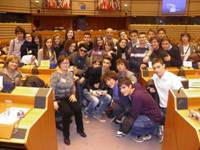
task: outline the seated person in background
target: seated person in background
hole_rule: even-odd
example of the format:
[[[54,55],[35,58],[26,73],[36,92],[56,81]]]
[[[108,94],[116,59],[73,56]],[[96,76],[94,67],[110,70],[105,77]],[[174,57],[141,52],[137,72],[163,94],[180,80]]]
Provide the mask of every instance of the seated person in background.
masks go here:
[[[67,31],[66,29],[65,39],[64,43],[68,41],[69,40],[75,40],[75,34],[73,30],[72,29],[68,29]]]
[[[15,55],[20,58],[21,56],[21,54],[20,49],[22,45],[24,42],[25,35],[25,31],[22,27],[18,26],[15,28],[15,32],[16,38],[10,41],[9,49],[8,51],[8,55]]]
[[[75,75],[78,75],[80,77],[84,74],[90,65],[90,59],[87,54],[88,50],[88,45],[84,43],[80,44],[78,47],[78,51],[73,53],[70,55],[69,56],[70,63],[74,68]]]
[[[167,110],[168,98],[168,94],[170,89],[175,90],[180,90],[178,89],[182,88],[182,84],[179,78],[174,74],[170,72],[169,72],[165,69],[165,65],[162,59],[154,59],[152,63],[154,71],[155,72],[152,78],[153,82],[155,88],[154,89],[152,85],[149,85],[149,88],[147,88],[150,92],[151,93],[157,93],[159,97],[159,104],[162,114],[162,123],[164,126],[166,112]]]
[[[152,51],[152,53],[150,57],[151,62],[154,58],[160,58],[164,61],[165,56],[169,55],[168,54],[167,51],[165,51],[161,50],[159,40],[157,37],[152,37],[150,40],[151,45],[153,53]]]
[[[133,31],[129,31],[129,42],[127,44],[128,48],[132,48],[135,47],[138,42],[138,31],[136,30],[131,30]]]
[[[128,70],[128,64],[126,60],[121,58],[116,61],[116,62],[118,73],[118,79],[122,78],[123,77],[128,77],[133,83],[133,84],[137,82],[137,78],[136,78],[134,73]]]
[[[99,60],[94,60],[93,63],[92,67],[89,67],[84,77],[85,77],[86,82],[84,86],[83,95],[89,102],[89,103],[85,109],[84,113],[85,113],[86,122],[88,123],[90,122],[90,118],[93,117],[101,122],[105,122],[106,121],[103,117],[103,113],[111,102],[111,97],[107,92],[106,90],[101,89],[100,83],[101,81],[102,70],[101,63]]]
[[[130,56],[129,65],[130,63],[130,70],[134,72],[137,75],[135,76],[139,76],[140,68],[141,64],[147,64],[149,60],[149,58],[152,52],[151,48],[149,48],[147,44],[146,33],[144,32],[140,32],[139,35],[139,43],[129,52]]]
[[[128,40],[128,37],[125,31],[121,31],[119,34],[119,38],[122,39]]]
[[[180,52],[177,46],[171,44],[170,40],[166,37],[165,37],[161,39],[161,49],[167,52],[169,54],[164,57],[164,61],[166,65],[166,67],[180,67],[182,66],[182,62]]]
[[[120,80],[119,81],[119,85],[121,94],[125,96],[129,96],[129,97],[131,104],[131,109],[126,113],[124,118],[117,133],[118,136],[123,136],[126,134],[131,130],[131,134],[136,136],[135,141],[140,143],[151,139],[152,135],[157,135],[158,127],[161,121],[161,113],[158,106],[151,96],[150,95],[144,88],[139,85],[136,85],[131,82],[131,80],[125,77]]]
[[[110,57],[111,59],[111,70],[116,70],[116,61],[118,57],[117,54],[115,47],[114,49],[114,45],[113,41],[109,40],[105,41],[103,56],[104,55],[106,55]]]
[[[92,61],[96,59],[98,59],[102,60],[103,56],[104,44],[103,37],[102,36],[98,36],[94,38],[94,47],[90,54],[90,55]]]
[[[89,32],[85,32],[84,35],[83,40],[79,42],[78,43],[78,47],[80,44],[84,44],[83,43],[87,45],[87,51],[89,51],[93,49],[93,43],[91,37],[91,33]]]
[[[52,41],[53,45],[53,48],[56,54],[56,55],[57,60],[59,56],[61,51],[62,51],[63,47],[63,44],[61,35],[57,33],[58,34],[53,35],[53,43]]]
[[[68,56],[76,51],[77,51],[77,45],[76,41],[72,40],[67,40],[64,45],[64,47],[62,51],[60,52],[59,56],[63,55]]]
[[[44,41],[44,45],[38,52],[38,62],[39,66],[41,65],[41,61],[44,60],[49,60],[50,62],[50,64],[55,64],[57,63],[56,54],[52,46],[52,39],[50,38],[46,38]]]
[[[21,47],[20,49],[21,55],[21,62],[24,64],[37,64],[37,60],[36,60],[38,52],[37,45],[33,42],[33,38],[31,34],[30,33],[26,33],[25,37],[25,41]]]
[[[3,76],[3,82],[5,83],[3,83],[6,87],[7,82],[8,84],[11,83],[13,84],[13,88],[15,84],[15,86],[19,86],[22,85],[22,80],[21,82],[22,75],[18,70],[18,68],[20,61],[18,57],[13,55],[9,55],[6,60],[3,68],[0,72],[0,76]]]
[[[156,37],[156,31],[152,29],[149,29],[147,32],[147,39],[149,43],[150,41],[151,38]]]
[[[163,28],[159,28],[157,31],[157,36],[159,39],[160,40],[165,37],[167,37],[166,30]]]
[[[55,93],[54,106],[55,110],[60,111],[62,115],[63,133],[64,138],[64,142],[66,145],[70,145],[70,138],[69,140],[70,133],[70,129],[71,117],[73,113],[75,116],[75,120],[77,128],[77,133],[79,133],[82,137],[86,137],[83,126],[82,114],[81,110],[81,106],[78,101],[75,95],[75,91],[74,74],[70,71],[68,70],[69,68],[70,63],[68,57],[62,56],[58,58],[58,64],[59,70],[53,73],[51,77],[51,86],[53,89]]]
[[[106,34],[104,38],[104,42],[108,41],[106,40],[110,40],[114,43],[114,47],[117,43],[119,41],[113,37],[113,32],[114,32],[112,28],[107,28],[106,30]]]
[[[37,50],[38,52],[40,48],[41,50],[42,46],[42,38],[41,34],[37,33],[33,32],[35,33],[32,33],[33,41],[37,46]]]
[[[186,61],[199,62],[200,60],[200,51],[197,50],[197,46],[196,48],[191,42],[190,43],[191,37],[189,33],[183,33],[180,35],[180,39],[181,43],[178,45],[181,55],[182,61]]]

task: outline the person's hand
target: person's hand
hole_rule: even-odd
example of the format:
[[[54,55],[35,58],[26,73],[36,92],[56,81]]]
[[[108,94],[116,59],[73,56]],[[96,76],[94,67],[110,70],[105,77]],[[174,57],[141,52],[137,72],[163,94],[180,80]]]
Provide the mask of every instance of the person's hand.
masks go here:
[[[83,83],[85,80],[85,78],[83,77],[78,81],[80,84],[84,84]]]
[[[156,90],[154,88],[150,87],[148,88],[147,88],[150,92],[151,93],[156,93]]]
[[[143,59],[143,63],[147,63],[149,61],[149,57],[147,56],[146,55]]]
[[[171,59],[170,55],[168,55],[164,57],[165,62],[166,61],[170,61]]]
[[[145,64],[141,64],[140,67],[142,69],[144,69],[148,66]]]
[[[96,98],[98,96],[97,92],[92,90],[91,92],[90,90],[91,95],[95,96]]]
[[[95,83],[94,86],[97,90],[98,89],[100,85],[100,83]]]
[[[54,101],[53,106],[54,104],[54,108],[57,112],[59,107],[59,106],[57,101]]]
[[[76,96],[73,94],[69,97],[69,101],[72,102],[77,102]]]

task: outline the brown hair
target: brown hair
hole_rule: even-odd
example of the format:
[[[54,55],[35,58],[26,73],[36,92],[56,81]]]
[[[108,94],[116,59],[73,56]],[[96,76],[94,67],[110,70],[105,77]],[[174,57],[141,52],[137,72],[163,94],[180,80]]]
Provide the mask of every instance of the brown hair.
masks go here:
[[[133,82],[129,79],[131,78],[125,77],[121,78],[120,78],[118,83],[120,84],[118,84],[120,88],[122,85],[130,86],[131,84],[133,88],[135,84],[133,84]]]
[[[123,64],[125,67],[126,65],[127,70],[128,68],[128,64],[126,60],[122,58],[119,58],[118,60],[117,58],[116,65]]]
[[[34,41],[37,36],[39,40],[39,46],[41,49],[42,45],[42,38],[41,34],[35,32],[31,35],[33,36],[33,40],[32,40],[35,44],[35,41]]]
[[[152,61],[152,65],[156,64],[157,63],[161,63],[163,66],[164,63],[162,59],[160,58],[154,58]]]
[[[52,38],[52,42],[54,46],[55,44],[55,38],[59,36],[61,38],[62,38],[61,34],[57,33],[55,33]],[[62,43],[62,41],[60,41],[60,46]]]
[[[15,34],[19,33],[20,32],[24,34],[25,37],[25,29],[19,26],[18,25],[15,29]]]
[[[67,40],[64,44],[64,50],[66,51],[67,50],[68,51],[70,46],[71,46],[72,43],[75,43],[76,45],[76,47],[75,52],[77,49],[77,42],[74,40]]]
[[[70,62],[68,57],[64,55],[61,55],[58,59],[57,64],[60,68],[61,63],[65,60],[68,60]]]
[[[67,36],[68,32],[71,31],[73,32],[73,35],[72,40],[76,39],[75,38],[75,34],[73,30],[74,29],[67,29],[65,35],[65,41],[69,40]]]
[[[191,40],[191,35],[189,33],[186,32],[182,33],[181,32],[180,39],[181,41],[183,36],[187,36],[189,41]]]
[[[105,46],[107,42],[108,46],[110,46],[112,51],[113,49],[114,51],[114,44],[112,40],[106,40],[105,42],[104,49],[105,51]]]
[[[112,79],[117,80],[118,78],[117,73],[114,71],[107,71],[107,73],[106,71],[102,77],[102,80],[106,81],[105,82],[110,79]]]
[[[43,47],[43,56],[45,59],[49,57],[48,50],[47,45],[46,47],[46,42],[50,39],[52,40],[52,38],[45,38],[44,40]],[[56,57],[54,51],[52,47],[51,46],[51,51],[53,58]]]
[[[17,56],[13,55],[9,55],[6,59],[4,63],[4,68],[7,68],[9,63],[9,62],[13,61],[17,61],[17,62],[19,66],[20,60]]]

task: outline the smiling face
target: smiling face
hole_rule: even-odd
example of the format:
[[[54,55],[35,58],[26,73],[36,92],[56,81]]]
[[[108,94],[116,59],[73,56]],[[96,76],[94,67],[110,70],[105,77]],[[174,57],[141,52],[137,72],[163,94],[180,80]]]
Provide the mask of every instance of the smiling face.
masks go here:
[[[117,64],[117,70],[120,72],[122,72],[126,70],[126,66],[122,63],[118,63],[120,64]]]
[[[19,40],[23,40],[24,38],[24,33],[22,32],[17,32],[16,34],[16,38]]]
[[[144,34],[139,34],[139,38],[138,36],[139,42],[141,44],[145,44],[147,39],[146,40],[146,35]]]
[[[121,48],[125,48],[127,44],[126,40],[121,40],[119,44],[119,45]]]
[[[69,30],[67,33],[67,37],[68,39],[72,39],[74,35],[73,30]]]
[[[63,71],[67,71],[69,67],[70,63],[68,59],[64,59],[61,63],[60,65],[60,69]]]
[[[159,44],[158,40],[154,39],[151,41],[151,45],[154,50],[160,49],[159,48]]]
[[[162,77],[165,71],[165,64],[160,64],[162,63],[158,62],[154,64],[153,65],[153,69],[156,74],[160,77]]]
[[[54,39],[54,43],[57,45],[59,45],[61,43],[61,39],[60,36],[56,36]]]
[[[111,78],[110,78],[105,81],[105,82],[108,87],[112,89],[114,88],[116,82],[117,81]]]
[[[8,69],[9,69],[13,71],[17,70],[19,63],[19,61],[14,59],[12,60],[8,63]]]
[[[161,42],[161,46],[163,50],[168,50],[170,47],[170,42],[167,40],[165,40]]]
[[[138,38],[138,34],[134,32],[130,34],[129,37],[131,41],[136,42],[137,42]]]
[[[79,53],[80,57],[85,57],[87,53],[87,49],[83,47],[80,47],[79,49]]]
[[[132,85],[126,86],[128,85],[122,84],[120,87],[120,91],[123,96],[127,96],[131,95],[132,91],[133,87],[132,89]]]
[[[26,41],[31,42],[32,42],[32,36],[31,35],[27,33],[25,37]]]

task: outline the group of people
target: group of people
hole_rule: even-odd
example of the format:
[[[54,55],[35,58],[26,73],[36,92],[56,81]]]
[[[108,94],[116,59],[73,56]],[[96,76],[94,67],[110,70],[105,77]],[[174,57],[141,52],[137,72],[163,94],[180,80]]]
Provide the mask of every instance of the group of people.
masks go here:
[[[71,116],[74,114],[77,127],[77,133],[83,137],[87,136],[84,130],[84,123],[91,123],[93,118],[103,123],[106,122],[106,116],[112,119],[113,123],[119,124],[119,129],[115,135],[122,137],[129,133],[134,136],[136,142],[143,142],[151,139],[152,135],[159,135],[161,142],[167,108],[168,95],[169,89],[178,89],[182,88],[182,84],[177,76],[167,71],[165,67],[181,67],[184,61],[191,61],[194,66],[199,62],[200,58],[199,49],[190,43],[191,37],[187,32],[180,35],[180,45],[174,45],[167,36],[165,29],[161,28],[156,31],[149,29],[146,33],[135,30],[129,31],[129,34],[123,31],[119,35],[119,39],[114,38],[112,29],[108,28],[105,35],[92,38],[90,32],[85,32],[81,41],[76,41],[74,33],[71,29],[67,31],[64,40],[58,33],[51,38],[42,39],[40,35],[36,33],[31,34],[25,32],[24,28],[18,27],[15,29],[16,38],[11,40],[7,58],[4,67],[0,73],[6,80],[5,81],[13,82],[17,85],[22,85],[21,79],[22,75],[17,69],[19,65],[34,64],[32,65],[40,66],[43,60],[47,61],[51,64],[55,64],[59,67],[51,76],[50,87],[55,91],[54,103],[54,107],[56,111],[60,112],[62,119],[64,143],[70,145],[70,130]],[[147,87],[143,87],[140,83],[140,68],[150,67],[150,63],[155,72]]]

